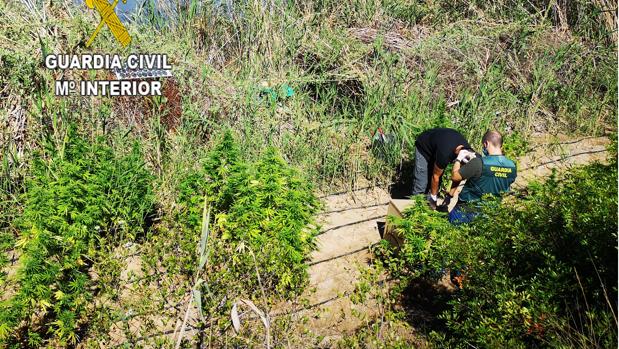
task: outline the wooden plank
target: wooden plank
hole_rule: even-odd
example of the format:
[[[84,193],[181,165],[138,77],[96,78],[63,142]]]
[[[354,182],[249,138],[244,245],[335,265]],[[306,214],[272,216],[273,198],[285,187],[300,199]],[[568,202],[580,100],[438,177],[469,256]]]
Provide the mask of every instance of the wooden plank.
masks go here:
[[[403,211],[413,203],[413,201],[409,199],[391,199],[388,206],[387,213],[387,217],[391,216],[399,218],[403,218]],[[385,226],[384,239],[388,241],[392,244],[397,247],[401,247],[404,243],[403,239],[395,230],[393,226],[389,222],[388,217]]]

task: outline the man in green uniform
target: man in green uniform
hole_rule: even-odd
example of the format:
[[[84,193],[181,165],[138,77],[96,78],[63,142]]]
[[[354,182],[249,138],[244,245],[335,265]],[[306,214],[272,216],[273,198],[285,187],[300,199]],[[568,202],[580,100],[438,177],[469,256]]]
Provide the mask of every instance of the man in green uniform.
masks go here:
[[[447,218],[452,224],[470,223],[478,212],[475,202],[480,200],[483,195],[488,194],[499,195],[510,190],[510,185],[516,180],[517,172],[515,163],[502,154],[502,135],[496,131],[487,131],[482,140],[484,153],[483,157],[478,154],[474,157],[469,157],[467,162],[461,161],[455,161],[452,172],[452,186],[443,206],[448,205],[461,181],[467,180],[458,197],[458,202]]]

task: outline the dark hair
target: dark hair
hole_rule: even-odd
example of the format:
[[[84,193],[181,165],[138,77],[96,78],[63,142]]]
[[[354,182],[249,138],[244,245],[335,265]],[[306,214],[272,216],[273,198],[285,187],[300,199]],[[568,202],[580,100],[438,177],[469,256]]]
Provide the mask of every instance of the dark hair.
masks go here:
[[[484,135],[482,139],[482,143],[486,143],[487,142],[492,144],[497,147],[502,147],[503,141],[501,134],[497,131],[492,130],[488,130]]]

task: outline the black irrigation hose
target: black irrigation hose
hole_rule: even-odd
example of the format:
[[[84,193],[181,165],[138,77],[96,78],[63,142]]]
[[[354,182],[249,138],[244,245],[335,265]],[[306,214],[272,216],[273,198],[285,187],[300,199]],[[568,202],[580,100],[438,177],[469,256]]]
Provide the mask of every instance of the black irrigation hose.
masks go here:
[[[548,161],[538,165],[528,167],[520,170],[521,171],[525,171],[553,163],[558,162],[567,158],[588,154],[592,154],[605,152],[608,150],[605,149],[601,150],[595,150],[572,154],[561,158],[560,159]],[[381,215],[379,216],[374,216],[366,219],[332,227],[319,232],[316,236],[319,236],[331,231],[358,224],[382,218],[385,216]],[[388,204],[388,202],[376,204],[330,211],[321,213],[321,214],[325,214],[341,212],[353,209],[359,209],[376,207]],[[320,261],[314,262],[307,264],[310,266],[336,259],[358,252],[368,247],[356,250],[345,254]],[[160,272],[142,277],[127,283],[125,287],[151,277],[166,274],[165,272]],[[329,194],[325,197],[348,193],[348,191],[340,192]],[[141,254],[141,250],[137,252],[125,257],[130,257]],[[373,185],[368,187],[361,188],[354,190],[357,191],[374,187]],[[580,142],[582,139],[581,140],[572,142],[575,143]],[[518,189],[525,188],[519,186]]]
[[[389,201],[385,201],[387,202],[383,202],[376,204],[359,206],[357,207],[352,207],[339,209],[335,210],[321,212],[317,215],[324,215],[329,214],[336,213],[353,210],[370,208],[383,206],[389,204]]]
[[[337,230],[345,227],[354,225],[374,220],[385,217],[385,215],[378,215],[380,216],[375,216],[365,219],[341,225],[335,226],[321,231],[315,236],[319,236],[331,231]]]
[[[520,171],[525,171],[543,166],[551,164],[557,162],[559,162],[568,158],[576,157],[577,156],[589,154],[593,154],[607,152],[606,148],[601,150],[594,150],[571,154],[570,155],[562,156],[561,158],[554,160],[547,161],[543,163],[531,166],[521,169],[518,170]]]
[[[545,162],[544,163],[520,169],[519,171],[524,171],[561,161],[567,158],[583,155],[607,152],[606,148],[601,150],[595,150],[572,154],[558,159]],[[337,230],[346,227],[370,221],[384,217],[386,215],[381,215],[379,216],[375,216],[365,219],[329,228],[319,232],[316,236],[319,236],[331,231]],[[380,204],[367,205],[358,207],[341,209],[319,213],[322,214],[328,214],[357,209],[362,209],[382,206],[387,204],[390,202],[378,203]],[[127,283],[129,285],[143,280],[152,277],[168,273],[162,272],[156,273],[142,277]],[[129,258],[141,254],[141,251],[139,251],[122,258]],[[348,193],[348,191],[340,192],[329,194],[325,197]],[[362,190],[374,187],[375,186],[370,186],[354,190],[357,191]],[[308,264],[313,265],[324,262],[322,261],[318,262]],[[332,258],[328,260],[336,259],[337,258]],[[573,143],[580,142],[577,141]]]
[[[370,248],[377,245],[379,243],[375,243],[370,245],[339,255],[315,262],[309,263],[308,266],[311,266],[334,260],[348,256]],[[288,312],[277,313],[272,315],[274,317],[290,314],[294,314],[302,311],[307,310],[323,305],[340,298],[340,296],[336,296],[309,306],[299,310]],[[155,337],[156,337],[173,333],[176,331],[170,330],[159,332],[159,333],[143,336],[132,341],[128,341],[114,347],[117,348],[127,343],[135,343]],[[373,217],[339,226],[328,229],[318,235],[344,227],[361,223],[383,217],[382,214],[381,216]],[[161,272],[142,277],[127,284],[131,284],[145,279],[151,277],[166,274],[165,272]],[[148,315],[148,313],[144,312],[142,313],[134,314],[128,317],[129,320],[136,317]],[[172,309],[172,308],[177,309],[178,305],[185,303],[181,302],[174,305],[169,305],[163,309],[165,310]],[[191,329],[197,329],[195,328],[188,324]],[[210,327],[209,323],[204,329]],[[349,295],[348,291],[345,295]]]
[[[547,143],[539,144],[531,148],[531,149],[535,149],[541,147],[551,146],[556,145],[566,145],[579,143],[583,141],[588,139],[592,139],[601,138],[605,139],[608,137],[598,136],[587,136],[589,137],[585,137],[578,139],[569,141],[552,143]]]
[[[377,187],[384,184],[385,183],[377,183],[379,184],[371,185],[367,186],[350,190],[346,190],[335,192],[328,193],[317,197],[320,199],[323,199],[328,197],[340,195],[355,192],[369,189]],[[387,184],[391,184],[393,183],[389,183]]]
[[[334,260],[348,256],[368,249],[375,246],[379,244],[380,243],[376,243],[369,245],[340,255],[334,256],[329,258],[314,262],[308,263],[308,266],[312,266],[326,262]]]
[[[112,348],[120,348],[125,346],[125,344],[135,344],[142,341],[152,338],[158,337],[164,335],[172,334],[176,332],[176,329],[172,330],[168,330],[159,332],[152,334],[139,337],[133,340],[128,340],[122,343],[116,345]],[[202,328],[197,328],[193,326],[190,324],[186,324],[186,327],[191,330],[198,330]],[[209,325],[204,327],[205,328],[206,328],[210,327],[210,323]]]
[[[270,314],[270,317],[277,317],[285,315],[291,315],[299,313],[303,311],[308,310],[327,304],[340,298],[348,297],[351,293],[351,291],[346,291],[341,296],[337,295],[327,299],[307,306],[297,310],[287,311],[276,313]],[[392,277],[377,281],[377,285],[381,286],[386,283],[394,280],[397,278]]]

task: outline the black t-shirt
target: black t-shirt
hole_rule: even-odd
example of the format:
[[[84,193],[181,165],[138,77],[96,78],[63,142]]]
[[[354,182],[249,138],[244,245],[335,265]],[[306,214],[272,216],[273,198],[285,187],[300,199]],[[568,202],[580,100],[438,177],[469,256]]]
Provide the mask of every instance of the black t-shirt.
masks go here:
[[[457,157],[454,151],[458,146],[463,145],[467,150],[471,148],[464,136],[454,129],[444,128],[436,128],[425,131],[417,137],[415,144],[421,153],[430,161],[435,163],[439,168],[443,169]]]

